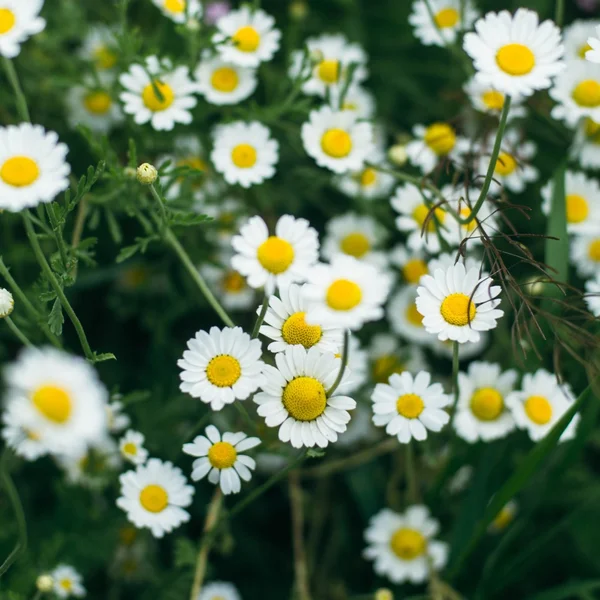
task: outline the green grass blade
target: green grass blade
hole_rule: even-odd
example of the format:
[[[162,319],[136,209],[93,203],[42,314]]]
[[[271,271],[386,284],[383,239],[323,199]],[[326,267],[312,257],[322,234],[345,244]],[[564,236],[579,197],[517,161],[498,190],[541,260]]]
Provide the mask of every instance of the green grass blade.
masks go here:
[[[569,600],[575,597],[579,594],[600,590],[600,580],[596,579],[576,583],[572,583],[556,587],[552,589],[528,597],[526,600]]]
[[[567,233],[566,220],[565,175],[565,167],[561,166],[556,171],[553,177],[553,185],[551,210],[548,218],[546,236],[558,239],[545,239],[545,262],[549,269],[549,275],[558,282],[568,283],[568,270],[569,242]],[[560,288],[554,285],[548,285],[546,295],[556,298],[562,295]]]

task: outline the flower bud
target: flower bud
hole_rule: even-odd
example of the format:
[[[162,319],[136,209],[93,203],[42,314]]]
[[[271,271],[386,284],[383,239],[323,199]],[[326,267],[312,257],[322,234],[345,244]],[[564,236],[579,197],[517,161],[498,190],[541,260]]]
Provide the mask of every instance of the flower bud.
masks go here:
[[[154,183],[158,177],[158,173],[156,168],[152,165],[148,163],[144,163],[138,167],[137,172],[137,178],[140,183],[144,185],[150,185]]]
[[[12,313],[14,306],[14,300],[12,294],[7,290],[3,288],[0,288],[0,318],[4,318],[8,316]]]
[[[388,151],[388,157],[391,162],[395,165],[400,167],[406,164],[408,158],[406,148],[404,145],[397,144],[390,147]]]
[[[394,600],[394,598],[393,594],[391,590],[385,588],[381,588],[375,592],[374,599],[375,600]]]
[[[41,592],[48,592],[52,591],[54,585],[54,581],[51,575],[47,574],[43,574],[38,577],[36,581],[36,585],[37,589]]]

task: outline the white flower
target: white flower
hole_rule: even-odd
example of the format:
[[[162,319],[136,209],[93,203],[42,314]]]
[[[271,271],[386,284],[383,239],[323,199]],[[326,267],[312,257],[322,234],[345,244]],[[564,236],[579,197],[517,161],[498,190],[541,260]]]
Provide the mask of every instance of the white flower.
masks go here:
[[[336,177],[333,182],[336,187],[343,193],[351,197],[356,198],[374,199],[388,195],[392,189],[395,183],[395,177],[376,168],[367,166],[355,172],[345,173]],[[381,159],[374,159],[374,162],[382,163]]]
[[[401,287],[399,291],[392,297],[387,307],[387,316],[393,331],[403,338],[411,342],[421,345],[430,345],[433,340],[431,334],[427,332],[423,325],[423,317],[416,308],[417,288],[416,284]]]
[[[94,369],[83,359],[49,347],[41,349],[29,348],[22,351],[17,360],[4,369],[7,388],[5,397],[7,410],[13,410],[15,417],[22,429],[36,437],[51,454],[76,454],[88,447],[99,442],[106,434],[107,426],[106,412],[107,394]]]
[[[327,325],[308,325],[305,319],[306,313],[310,305],[302,292],[302,286],[295,284],[281,286],[279,292],[280,298],[274,295],[270,297],[269,304],[263,324],[260,329],[261,334],[273,340],[268,346],[268,350],[273,353],[282,352],[291,346],[301,345],[308,349],[315,346],[322,352],[337,353],[343,343],[343,335],[341,329]]]
[[[247,309],[254,305],[255,301],[255,293],[253,289],[248,286],[243,276],[229,266],[230,260],[229,253],[222,253],[219,262],[219,266],[208,264],[200,266],[200,271],[205,277],[210,286],[226,309],[237,310],[242,310]]]
[[[595,277],[600,274],[600,230],[592,234],[587,234],[575,235],[570,246],[570,258],[572,263],[576,268],[578,275],[583,278],[591,277]]]
[[[115,36],[117,31],[115,27],[100,25],[95,25],[89,29],[83,40],[83,45],[79,52],[81,58],[88,61],[92,61],[98,71],[111,72],[118,62],[118,45]]]
[[[595,279],[585,282],[585,288],[586,294],[584,299],[591,313],[596,317],[600,317],[600,271]]]
[[[72,127],[82,124],[97,133],[106,133],[116,124],[123,120],[123,115],[119,104],[112,98],[108,82],[101,78],[101,86],[97,85],[93,79],[85,79],[85,85],[74,86],[67,95],[68,119]]]
[[[357,260],[350,256],[337,254],[329,265],[319,264],[313,267],[308,276],[308,282],[303,289],[306,297],[315,303],[309,309],[306,316],[307,323],[341,327],[357,330],[366,322],[378,320],[384,315],[383,307],[391,286],[391,279],[389,275],[380,271],[374,266]]]
[[[575,126],[582,117],[588,117],[597,122],[600,121],[600,65],[585,61],[570,61],[568,68],[557,76],[549,92],[550,96],[558,103],[551,111],[552,118],[565,121],[571,127]]]
[[[28,123],[23,123],[0,128],[0,208],[15,212],[44,203],[51,202],[59,192],[65,191],[69,184],[70,165],[66,162],[68,147],[59,141],[56,133],[47,131],[39,125],[32,125]]]
[[[340,387],[331,395],[327,395],[338,376],[342,362],[332,354],[323,354],[316,348],[306,349],[301,346],[294,346],[275,355],[276,368],[269,365],[265,366],[265,382],[260,393],[255,395],[254,400],[258,405],[258,414],[265,418],[267,427],[279,427],[279,439],[284,442],[290,442],[294,448],[319,446],[324,448],[330,443],[336,442],[339,434],[344,432],[350,419],[348,411],[356,408],[356,401],[340,393]]]
[[[600,28],[596,26],[596,36],[590,36],[587,41],[587,46],[588,44],[590,50],[586,49],[585,55],[585,59],[591,62],[596,63],[600,63],[600,38]]]
[[[482,358],[483,353],[490,343],[490,333],[481,331],[479,340],[475,342],[472,341],[459,344],[459,361],[466,361],[475,358]],[[449,340],[442,341],[435,337],[430,347],[433,353],[438,356],[452,361],[453,355],[453,342]]]
[[[233,584],[224,582],[212,582],[203,585],[199,595],[196,600],[242,600],[237,590]]]
[[[124,407],[123,403],[118,400],[116,400],[106,406],[106,410],[108,429],[110,433],[119,433],[128,427],[130,423],[130,418],[127,414],[122,412]]]
[[[373,405],[373,423],[379,427],[385,426],[387,433],[392,436],[397,436],[399,442],[404,444],[409,443],[411,439],[421,441],[427,439],[427,430],[438,432],[450,421],[448,413],[443,409],[451,403],[450,397],[445,394],[441,384],[437,383],[431,384],[431,375],[421,370],[415,377],[406,371],[400,374],[394,373],[389,377],[388,383],[378,383],[375,387],[372,397]]]
[[[362,261],[368,262],[380,267],[385,267],[387,260],[385,253],[376,249],[384,244],[388,235],[386,229],[372,217],[351,212],[330,219],[326,226],[326,235],[323,241],[322,254],[326,260],[330,260],[337,254],[345,254]]]
[[[128,430],[125,434],[119,441],[119,449],[123,457],[129,462],[135,465],[139,465],[145,463],[148,457],[148,452],[143,446],[145,439],[144,435],[138,431]]]
[[[530,96],[534,91],[550,88],[552,78],[558,74],[565,66],[562,58],[564,49],[561,43],[560,29],[551,21],[547,20],[540,24],[537,12],[520,7],[513,16],[508,11],[490,12],[475,23],[475,32],[467,33],[464,38],[463,46],[474,62],[477,80],[484,84],[493,84],[499,91],[512,96]]]
[[[397,584],[407,581],[416,584],[422,583],[428,579],[431,567],[436,571],[442,570],[447,561],[449,550],[447,544],[433,539],[439,531],[439,522],[430,517],[429,509],[423,505],[414,505],[408,507],[404,513],[399,514],[387,509],[382,510],[371,518],[365,533],[365,539],[368,545],[363,554],[365,558],[374,561],[374,569],[377,574],[385,577]]]
[[[491,115],[499,118],[502,112],[506,95],[496,89],[494,85],[482,83],[474,77],[464,85],[464,91],[468,96],[474,108],[479,112]],[[512,98],[509,111],[507,117],[508,121],[518,118],[523,118],[526,114],[526,110],[522,103],[523,99],[519,97]]]
[[[270,61],[278,49],[280,44],[281,32],[274,28],[274,18],[260,9],[254,9],[244,6],[239,9],[231,11],[216,22],[217,32],[213,35],[212,40],[224,61],[247,67],[256,67],[262,62]]]
[[[413,134],[415,139],[408,143],[406,147],[406,152],[411,163],[419,167],[422,172],[426,174],[434,170],[438,163],[443,159],[458,160],[463,154],[469,150],[470,144],[467,140],[458,137],[452,125],[442,122],[435,122],[428,126],[418,124],[413,127]]]
[[[582,120],[576,128],[574,140],[570,152],[570,158],[579,161],[580,165],[585,168],[595,169],[600,168],[600,125],[588,118]]]
[[[266,224],[260,216],[252,217],[240,230],[240,234],[233,237],[231,244],[236,253],[231,260],[231,266],[247,278],[248,285],[253,288],[265,287],[267,293],[272,293],[276,287],[304,281],[310,268],[318,259],[319,242],[317,233],[305,219],[297,219],[288,214],[279,218],[275,227],[275,235],[270,235]]]
[[[586,52],[593,49],[588,43],[588,38],[594,36],[597,27],[600,23],[598,20],[577,20],[564,27],[563,33],[565,53],[565,58],[567,61],[576,60],[586,60]]]
[[[570,386],[566,384],[560,385],[555,376],[544,369],[539,369],[533,374],[526,374],[521,385],[521,389],[510,394],[506,399],[506,404],[511,411],[518,428],[525,429],[533,441],[538,441],[545,437],[548,433],[569,409],[575,401]],[[560,441],[572,439],[575,435],[575,431],[581,415],[576,414],[561,436]]]
[[[405,284],[414,285],[418,283],[422,275],[427,274],[429,270],[423,250],[412,251],[399,244],[390,251],[389,258],[390,264],[397,268],[400,273]]]
[[[188,18],[200,18],[202,15],[202,5],[199,0],[152,0],[153,3],[160,9],[162,13],[176,23],[180,24],[185,22]],[[185,5],[189,2],[189,7]]]
[[[459,397],[456,414],[453,424],[459,436],[469,442],[474,443],[480,439],[487,442],[504,437],[514,429],[515,425],[511,414],[505,404],[506,397],[513,391],[517,376],[516,371],[512,369],[502,372],[499,364],[484,362],[474,362],[469,365],[467,373],[459,372],[458,376],[459,390]]]
[[[216,105],[231,105],[239,103],[249,97],[254,91],[257,85],[256,72],[253,68],[243,67],[230,62],[225,62],[218,56],[211,56],[209,52],[205,52],[193,75],[198,83],[198,92],[204,96],[207,102]]]
[[[3,427],[1,433],[2,437],[5,441],[7,446],[13,449],[15,453],[29,461],[33,461],[42,456],[47,454],[48,450],[35,430],[29,429],[21,417],[21,412],[15,403],[11,403],[7,405],[2,414]]]
[[[427,369],[425,358],[420,348],[416,347],[401,347],[398,339],[393,335],[386,333],[380,333],[372,337],[368,352],[371,365],[371,378],[376,383],[387,383],[390,376],[395,373],[399,374],[405,371],[415,374],[419,371]]]
[[[357,121],[357,116],[354,111],[335,111],[326,105],[319,109],[311,111],[309,115],[309,120],[302,125],[301,135],[305,151],[314,159],[319,166],[327,168],[337,173],[360,170],[374,150],[374,139],[373,128],[370,123]]]
[[[414,34],[425,45],[431,45],[444,46],[454,44],[460,32],[470,29],[479,14],[470,0],[463,2],[459,0],[429,0],[430,6],[423,0],[415,0],[408,21],[415,28]],[[464,18],[461,18],[461,10],[464,10]],[[433,14],[433,20],[429,10],[430,8]]]
[[[240,121],[231,123],[218,126],[214,132],[214,145],[211,158],[216,170],[223,175],[224,179],[230,184],[238,184],[245,188],[261,183],[265,180],[273,177],[276,171],[275,167],[279,159],[279,145],[277,140],[272,139],[270,129],[255,121],[247,123]]]
[[[191,477],[194,481],[199,481],[207,475],[210,483],[220,485],[222,492],[226,495],[237,493],[241,490],[241,479],[247,482],[251,480],[252,475],[251,471],[255,469],[256,465],[255,461],[242,453],[261,444],[259,437],[249,437],[242,432],[232,433],[227,431],[221,436],[217,428],[210,424],[205,431],[206,436],[199,435],[190,443],[184,444],[183,449],[184,453],[198,458],[193,463],[193,469]]]
[[[262,351],[260,340],[253,340],[239,327],[218,329],[217,327],[211,327],[210,332],[198,331],[195,336],[187,342],[188,350],[184,351],[183,356],[177,363],[182,370],[180,374],[180,390],[211,405],[212,410],[219,411],[227,404],[233,403],[236,399],[245,400],[262,385],[263,379],[261,373],[265,364],[260,360]]]
[[[14,308],[14,300],[12,294],[7,290],[3,288],[0,288],[0,318],[4,318],[10,315]]]
[[[0,0],[0,55],[9,58],[15,58],[20,52],[20,46],[31,36],[41,32],[46,27],[46,21],[38,15],[44,5],[44,0],[29,0],[25,2],[22,0]]]
[[[86,591],[82,583],[82,577],[71,565],[59,564],[50,574],[54,583],[53,592],[60,598],[76,597],[80,598],[86,596]]]
[[[435,257],[431,258],[427,266],[430,274],[439,269],[445,270],[450,267],[460,262],[464,265],[467,271],[474,268],[481,270],[481,261],[472,256],[467,256],[463,257],[460,253],[455,254],[449,253],[442,253]]]
[[[571,234],[600,232],[600,186],[596,180],[589,178],[583,173],[578,173],[567,170],[565,180],[566,211],[567,231]],[[542,189],[541,193],[543,198],[542,211],[546,216],[550,215],[552,204],[553,182],[549,181]]]
[[[150,123],[155,130],[172,130],[177,123],[189,125],[192,121],[192,116],[190,110],[196,106],[197,100],[194,94],[197,90],[197,85],[190,79],[188,67],[184,66],[174,67],[171,61],[167,59],[160,60],[155,56],[148,56],[145,61],[145,65],[133,64],[126,73],[121,74],[119,81],[125,91],[120,94],[120,98],[124,105],[124,112],[133,116],[135,123],[140,124]]]
[[[362,387],[367,380],[368,376],[368,354],[361,346],[360,341],[354,335],[350,335],[349,341],[347,363],[348,374],[340,385],[339,390],[346,394],[352,394]],[[335,354],[336,358],[342,358],[343,349],[341,346]]]
[[[358,119],[369,120],[374,118],[376,111],[375,99],[373,94],[365,88],[357,84],[353,84],[347,91],[342,104],[341,109],[347,111],[353,111],[357,115]]]
[[[444,270],[438,269],[431,275],[425,275],[421,280],[417,293],[416,308],[423,316],[423,325],[428,332],[436,335],[442,341],[449,339],[461,343],[479,340],[480,332],[496,328],[496,321],[505,313],[497,308],[501,300],[496,298],[501,292],[500,286],[493,286],[491,278],[486,274],[482,275],[478,269],[466,270],[461,262]]]

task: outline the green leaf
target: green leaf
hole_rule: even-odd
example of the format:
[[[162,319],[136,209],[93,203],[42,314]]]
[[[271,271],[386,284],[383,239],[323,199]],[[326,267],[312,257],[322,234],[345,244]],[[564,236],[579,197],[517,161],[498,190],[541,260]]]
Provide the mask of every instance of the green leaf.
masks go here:
[[[39,294],[39,297],[40,301],[44,302],[48,302],[52,301],[56,299],[56,293],[52,290],[50,291],[46,291]]]
[[[199,214],[193,212],[174,210],[167,210],[167,217],[170,226],[192,226],[204,223],[212,220],[212,218],[207,215]]]
[[[526,600],[569,600],[580,594],[591,592],[600,589],[600,579],[599,579],[580,582],[565,584],[528,597]]]
[[[48,324],[51,332],[58,336],[62,335],[62,327],[64,323],[64,317],[61,304],[58,298],[53,302],[54,303],[48,318]]]
[[[545,262],[549,269],[549,275],[557,281],[568,283],[568,268],[569,246],[566,224],[565,172],[565,166],[560,166],[553,176],[553,188],[551,210],[548,220],[546,235],[550,238],[558,238],[545,240]],[[556,298],[562,295],[561,289],[555,285],[547,285],[547,295]]]
[[[197,548],[193,542],[187,538],[182,537],[175,540],[174,557],[174,564],[176,568],[180,568],[192,566],[196,563]]]
[[[136,244],[122,248],[117,257],[116,260],[117,263],[121,263],[135,255],[138,252],[145,253],[149,244],[153,241],[156,241],[160,239],[158,235],[152,235],[144,238],[136,237]]]
[[[116,360],[116,356],[112,353],[94,353],[94,363],[103,362],[109,360]]]

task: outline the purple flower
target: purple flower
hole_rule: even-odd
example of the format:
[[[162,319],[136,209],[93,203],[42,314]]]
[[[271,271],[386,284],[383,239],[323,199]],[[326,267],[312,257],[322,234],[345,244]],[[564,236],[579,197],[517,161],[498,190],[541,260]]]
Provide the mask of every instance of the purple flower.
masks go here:
[[[205,22],[210,25],[214,25],[220,18],[226,15],[230,12],[231,8],[230,2],[226,0],[216,0],[208,3],[206,7]]]

